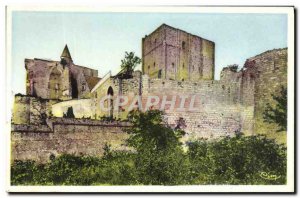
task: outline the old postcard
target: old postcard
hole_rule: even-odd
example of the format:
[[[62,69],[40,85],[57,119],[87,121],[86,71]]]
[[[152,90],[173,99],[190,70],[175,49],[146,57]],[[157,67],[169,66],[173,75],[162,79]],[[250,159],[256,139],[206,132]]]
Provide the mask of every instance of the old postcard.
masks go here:
[[[94,7],[11,7],[7,6],[7,93],[9,112],[7,131],[10,135],[8,192],[211,192],[294,192],[294,7]]]

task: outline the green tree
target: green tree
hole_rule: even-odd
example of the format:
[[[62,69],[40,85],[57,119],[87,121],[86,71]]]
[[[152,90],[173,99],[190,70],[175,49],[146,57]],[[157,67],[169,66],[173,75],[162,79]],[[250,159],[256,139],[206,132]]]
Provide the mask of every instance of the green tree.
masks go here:
[[[287,88],[282,86],[279,95],[276,95],[272,94],[272,97],[275,103],[275,107],[274,107],[269,103],[267,103],[266,108],[263,114],[264,121],[268,123],[274,123],[278,125],[279,126],[279,130],[277,131],[286,131],[287,129]]]
[[[132,76],[132,74],[137,65],[141,63],[141,59],[137,56],[135,56],[134,52],[125,52],[125,57],[122,61],[121,59],[121,73],[119,74],[125,75]]]
[[[196,184],[237,184],[241,185],[278,184],[286,184],[286,147],[283,145],[278,145],[274,140],[265,138],[267,137],[262,135],[252,136],[246,136],[240,135],[232,138],[228,137],[215,141],[209,142],[205,140],[200,140],[192,142],[189,145],[188,155],[191,163],[190,169],[191,183]]]
[[[185,134],[183,130],[177,129],[173,129],[166,125],[163,119],[163,113],[158,110],[151,110],[143,112],[136,110],[129,113],[128,117],[128,121],[132,123],[133,127],[125,131],[132,135],[127,139],[128,145],[134,147],[138,151],[144,150],[146,148],[153,151],[160,151],[160,150],[176,148],[181,146],[179,139]]]

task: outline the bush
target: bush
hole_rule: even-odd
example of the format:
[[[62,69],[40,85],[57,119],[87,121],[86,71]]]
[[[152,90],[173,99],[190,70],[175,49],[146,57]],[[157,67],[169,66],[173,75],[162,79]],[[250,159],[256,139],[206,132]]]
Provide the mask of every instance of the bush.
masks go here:
[[[107,184],[120,185],[130,184],[135,182],[134,172],[136,171],[133,170],[134,164],[132,160],[132,154],[124,152],[115,152],[108,158],[103,157],[101,158],[86,156],[77,156],[66,154],[60,156],[45,164],[39,165],[33,161],[16,161],[12,164],[11,171],[11,184],[14,185],[97,185],[103,185]]]
[[[286,184],[286,149],[283,145],[279,145],[263,136],[238,136],[233,138],[225,138],[218,141],[214,141],[200,140],[189,143],[187,152],[185,153],[180,149],[152,151],[146,149],[140,153],[126,152],[114,152],[107,149],[103,157],[77,156],[66,154],[53,159],[46,164],[38,164],[33,161],[16,161],[12,164],[11,171],[11,181],[12,185],[168,185],[191,184],[237,184],[241,185],[282,184]]]
[[[142,184],[157,185],[166,185],[185,184],[185,177],[188,172],[186,158],[179,140],[185,133],[179,129],[173,129],[164,124],[162,111],[152,110],[146,112],[134,111],[129,114],[128,119],[133,125],[127,132],[131,135],[127,141],[129,146],[133,147],[137,151],[136,155],[135,166],[136,164],[137,178],[138,182]]]
[[[191,175],[193,182],[191,183],[202,184],[257,184],[255,185],[264,184],[285,184],[286,180],[286,148],[282,145],[276,144],[274,140],[267,139],[265,136],[259,135],[257,136],[239,136],[231,138],[228,137],[215,142],[199,141],[190,143],[189,148],[188,155],[191,162]]]
[[[44,180],[43,182],[42,172],[44,168],[44,166],[42,165],[38,165],[33,161],[27,160],[29,161],[25,161],[15,160],[11,167],[11,184],[14,185],[22,184],[25,185],[29,185],[44,184],[45,182]]]

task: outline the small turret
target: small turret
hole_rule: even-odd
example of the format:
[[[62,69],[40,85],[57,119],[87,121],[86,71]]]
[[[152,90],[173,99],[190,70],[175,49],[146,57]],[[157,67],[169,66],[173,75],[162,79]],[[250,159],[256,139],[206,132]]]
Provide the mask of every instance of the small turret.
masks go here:
[[[73,62],[72,58],[69,51],[67,44],[66,44],[64,49],[61,55],[61,62],[64,66],[72,62]]]

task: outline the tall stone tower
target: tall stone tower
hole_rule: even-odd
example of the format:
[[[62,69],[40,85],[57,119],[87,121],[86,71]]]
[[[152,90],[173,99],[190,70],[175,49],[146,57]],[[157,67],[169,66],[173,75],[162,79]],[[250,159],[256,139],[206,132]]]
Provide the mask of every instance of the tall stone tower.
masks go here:
[[[189,80],[189,81],[208,80],[214,80],[214,54],[215,46],[214,42],[207,40],[195,35],[193,35],[182,30],[174,28],[165,24],[164,23],[149,35],[146,35],[142,40],[142,69],[144,74],[148,74],[152,78],[158,78],[182,81]]]

